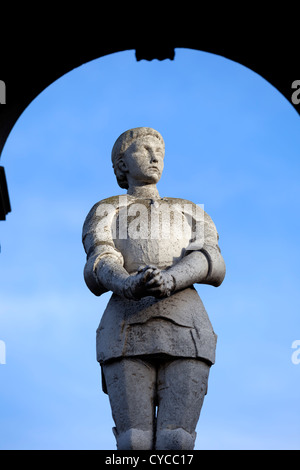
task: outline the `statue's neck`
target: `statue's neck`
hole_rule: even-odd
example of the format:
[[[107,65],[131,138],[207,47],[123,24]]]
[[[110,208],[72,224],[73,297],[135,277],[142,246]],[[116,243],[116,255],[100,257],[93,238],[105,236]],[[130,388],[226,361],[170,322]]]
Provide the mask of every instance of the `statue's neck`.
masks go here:
[[[147,184],[149,185],[137,186],[137,185],[129,187],[127,194],[139,198],[159,199],[160,197],[159,193],[157,189],[156,184]]]

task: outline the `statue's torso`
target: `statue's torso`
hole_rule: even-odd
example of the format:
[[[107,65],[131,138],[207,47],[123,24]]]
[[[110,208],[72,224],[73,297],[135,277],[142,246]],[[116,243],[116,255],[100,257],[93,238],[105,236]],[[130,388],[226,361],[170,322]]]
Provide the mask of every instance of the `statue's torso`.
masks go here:
[[[136,273],[141,266],[154,265],[161,269],[166,269],[181,259],[192,249],[201,249],[205,239],[209,236],[211,228],[209,219],[204,224],[206,215],[201,207],[183,199],[163,198],[158,200],[140,199],[129,196],[117,196],[100,202],[88,220],[86,232],[91,234],[93,240],[97,240],[97,254],[101,256],[115,256],[122,261],[124,268],[131,274]],[[192,286],[166,298],[158,299],[149,296],[137,301],[126,299],[113,294],[106,308],[97,331],[97,358],[100,363],[121,357],[130,356],[167,354],[172,356],[202,358],[214,364],[215,356],[216,337],[202,302],[196,290]]]

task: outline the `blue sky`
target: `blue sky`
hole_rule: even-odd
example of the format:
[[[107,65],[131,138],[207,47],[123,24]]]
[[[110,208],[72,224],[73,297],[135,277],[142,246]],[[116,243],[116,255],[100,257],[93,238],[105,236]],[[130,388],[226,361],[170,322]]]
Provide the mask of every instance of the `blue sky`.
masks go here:
[[[81,66],[59,79],[36,98],[19,118],[4,147],[1,164],[5,166],[11,198],[12,212],[0,226],[0,339],[6,345],[6,364],[0,364],[0,449],[114,449],[113,423],[107,396],[101,392],[100,372],[95,350],[95,333],[110,294],[97,298],[85,286],[83,278],[85,255],[81,242],[82,224],[92,205],[103,198],[124,193],[117,185],[111,166],[110,154],[113,143],[122,132],[132,127],[150,126],[162,133],[166,146],[165,169],[158,188],[162,196],[181,197],[202,205],[214,220],[220,235],[220,245],[227,267],[227,275],[221,287],[197,286],[218,337],[216,362],[211,371],[209,387],[197,429],[196,449],[300,449],[300,402],[299,398],[300,366],[292,362],[292,343],[300,338],[299,250],[300,164],[299,117],[292,105],[261,76],[239,64],[217,55],[185,49],[176,49],[174,61],[135,62],[134,50],[113,54]]]

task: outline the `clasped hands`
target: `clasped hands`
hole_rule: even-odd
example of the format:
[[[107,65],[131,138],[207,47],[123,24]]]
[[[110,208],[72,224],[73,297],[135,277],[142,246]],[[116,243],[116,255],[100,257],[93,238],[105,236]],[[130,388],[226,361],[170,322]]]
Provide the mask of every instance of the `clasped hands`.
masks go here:
[[[162,270],[149,264],[148,266],[139,268],[137,274],[129,276],[125,281],[123,287],[123,293],[124,297],[134,300],[139,300],[143,297],[152,296],[159,298],[170,296],[175,289],[176,284],[173,276],[166,270]]]

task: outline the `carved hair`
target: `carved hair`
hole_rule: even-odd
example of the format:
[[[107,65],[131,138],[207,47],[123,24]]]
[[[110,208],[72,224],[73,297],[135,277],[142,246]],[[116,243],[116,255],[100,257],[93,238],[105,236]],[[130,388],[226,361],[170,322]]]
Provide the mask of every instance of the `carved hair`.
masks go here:
[[[128,148],[136,139],[145,137],[150,135],[158,138],[164,149],[165,146],[164,141],[159,132],[151,128],[145,127],[139,127],[128,130],[120,135],[116,141],[113,147],[112,151],[111,156],[114,172],[116,176],[119,186],[124,189],[128,189],[128,185],[127,180],[126,173],[122,171],[119,167],[119,163]]]

